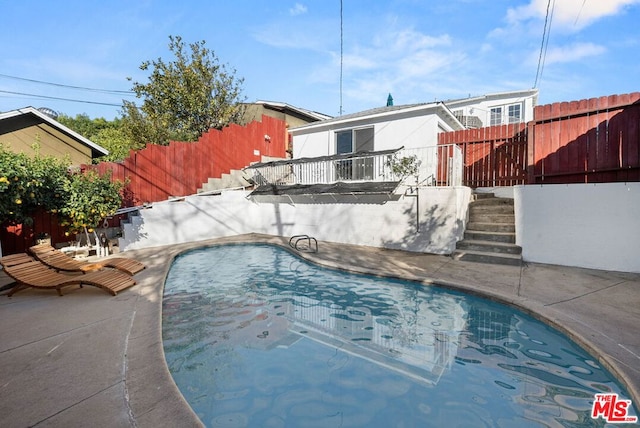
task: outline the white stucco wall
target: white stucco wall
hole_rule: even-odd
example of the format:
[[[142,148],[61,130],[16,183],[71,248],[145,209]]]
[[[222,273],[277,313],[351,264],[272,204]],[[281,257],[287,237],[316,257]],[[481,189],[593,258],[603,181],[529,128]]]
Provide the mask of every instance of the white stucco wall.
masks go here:
[[[238,191],[226,192],[220,196],[191,196],[180,202],[167,202],[154,204],[153,208],[141,210],[140,215],[124,228],[125,234],[119,245],[121,250],[149,247],[251,233],[261,233],[288,237],[299,234],[307,234],[319,240],[438,254],[449,254],[454,250],[456,241],[461,239],[471,190],[465,187],[451,188],[424,188],[420,190],[420,231],[416,233],[416,197],[401,195],[397,201],[379,199],[374,204],[371,198],[357,200],[352,194],[336,202],[315,203],[310,199],[293,204],[282,201],[275,203],[268,202],[257,203],[246,199],[248,192]]]
[[[514,187],[514,196],[516,220],[516,241],[523,249],[523,257],[525,261],[628,272],[640,272],[640,183],[603,183],[597,184],[540,185],[518,186]]]

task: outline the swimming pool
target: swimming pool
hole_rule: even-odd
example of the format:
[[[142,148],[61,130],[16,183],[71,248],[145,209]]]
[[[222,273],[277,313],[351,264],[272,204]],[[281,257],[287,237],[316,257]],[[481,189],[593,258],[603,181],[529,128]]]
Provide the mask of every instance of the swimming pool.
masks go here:
[[[554,426],[603,426],[604,420],[590,418],[595,393],[614,392],[627,399],[628,395],[615,381],[613,376],[567,337],[515,309],[473,296],[407,282],[346,273],[315,266],[277,246],[263,245],[228,245],[189,251],[176,259],[167,276],[163,304],[163,337],[166,360],[176,384],[204,424],[210,426]]]

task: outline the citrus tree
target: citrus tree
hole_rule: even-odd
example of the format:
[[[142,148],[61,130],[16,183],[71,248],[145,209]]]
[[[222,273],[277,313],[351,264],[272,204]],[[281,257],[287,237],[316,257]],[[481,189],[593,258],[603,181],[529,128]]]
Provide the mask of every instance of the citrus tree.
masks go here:
[[[62,225],[66,227],[69,232],[76,234],[87,230],[91,232],[106,218],[113,215],[122,203],[121,193],[124,186],[122,182],[111,180],[111,174],[100,175],[95,170],[71,175],[65,184],[64,188],[66,201],[60,212],[63,216]]]
[[[37,146],[35,158],[22,153],[17,154],[11,152],[0,143],[0,223],[7,223],[33,225],[33,220],[32,216],[38,208],[42,208],[46,211],[55,213],[65,205],[65,184],[68,180],[68,161],[38,155]]]
[[[36,147],[36,154],[32,157],[22,153],[12,153],[0,143],[0,223],[33,225],[33,215],[40,209],[58,215],[62,225],[68,230],[69,234],[75,234],[84,230],[97,227],[106,217],[113,215],[121,205],[124,183],[118,181],[112,182],[110,174],[101,175],[93,171],[82,173],[70,173],[68,161],[46,156],[40,156]]]

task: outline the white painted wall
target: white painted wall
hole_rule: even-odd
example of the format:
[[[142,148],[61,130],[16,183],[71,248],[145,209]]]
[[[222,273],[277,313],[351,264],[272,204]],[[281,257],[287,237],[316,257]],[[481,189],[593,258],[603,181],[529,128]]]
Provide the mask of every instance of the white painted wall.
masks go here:
[[[396,201],[378,199],[376,204],[371,198],[356,200],[354,196],[345,196],[337,202],[314,203],[310,198],[301,198],[294,204],[285,202],[271,203],[258,203],[245,199],[249,192],[239,191],[224,192],[221,196],[191,196],[180,202],[155,203],[151,209],[141,210],[140,215],[124,228],[124,237],[120,242],[120,251],[201,240],[248,233],[261,233],[288,237],[299,234],[308,234],[319,240],[438,254],[450,254],[455,248],[455,244],[462,236],[471,189],[464,187],[451,188],[422,188],[419,195],[420,205],[420,231],[416,234],[416,197],[402,196]]]
[[[523,249],[523,257],[524,261],[628,272],[640,272],[640,183],[619,183],[515,186],[514,197],[516,220],[516,241]]]

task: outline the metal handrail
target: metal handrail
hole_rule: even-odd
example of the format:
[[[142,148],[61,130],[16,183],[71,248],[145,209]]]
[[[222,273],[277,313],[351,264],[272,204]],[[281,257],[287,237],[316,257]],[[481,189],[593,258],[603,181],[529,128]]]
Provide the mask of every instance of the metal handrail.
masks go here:
[[[302,251],[298,247],[299,241],[307,240],[307,247],[309,251],[316,253],[318,252],[318,244],[315,238],[305,234],[303,235],[295,235],[290,238],[289,242],[289,246],[297,251]],[[315,250],[312,249],[311,244],[312,240],[315,244]]]

